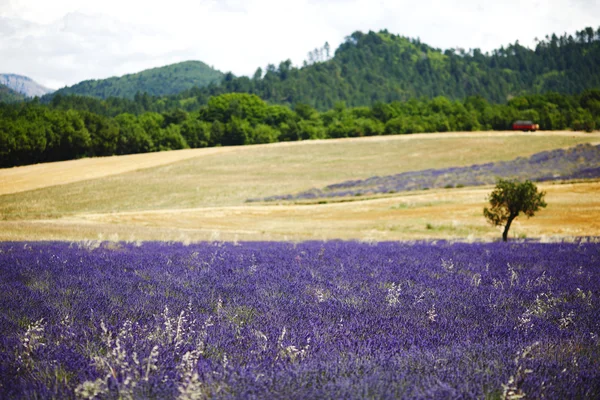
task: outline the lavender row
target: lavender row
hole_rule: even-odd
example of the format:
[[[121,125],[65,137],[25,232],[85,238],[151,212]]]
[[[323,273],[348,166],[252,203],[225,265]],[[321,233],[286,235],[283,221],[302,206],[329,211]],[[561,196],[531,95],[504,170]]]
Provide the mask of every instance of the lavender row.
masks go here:
[[[583,241],[569,244],[515,243],[462,244],[458,243],[369,244],[353,242],[262,243],[208,243],[189,245],[152,243],[91,246],[61,243],[0,243],[0,398],[398,398],[542,398],[598,398],[600,394],[600,244]]]
[[[258,199],[249,199],[248,202],[261,201],[306,200],[312,199],[357,196],[369,194],[377,194],[436,188],[486,185],[495,183],[498,178],[513,178],[523,180],[541,181],[596,178],[600,177],[600,145],[581,144],[573,148],[556,150],[537,153],[528,158],[519,157],[515,160],[473,165],[468,167],[457,167],[406,172],[394,175],[380,177],[376,176],[361,180],[351,180],[327,186],[322,189],[315,188],[295,194],[279,195]]]

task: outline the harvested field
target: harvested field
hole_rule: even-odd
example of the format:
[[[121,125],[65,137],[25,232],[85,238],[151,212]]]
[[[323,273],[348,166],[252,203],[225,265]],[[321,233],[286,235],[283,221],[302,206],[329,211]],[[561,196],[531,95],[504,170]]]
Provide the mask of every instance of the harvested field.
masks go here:
[[[24,221],[0,221],[0,240],[80,240],[84,239],[193,241],[216,240],[323,240],[328,239],[385,240],[405,240],[443,238],[452,239],[480,239],[491,240],[499,237],[500,231],[485,223],[482,211],[492,187],[447,189],[413,192],[387,197],[336,203],[303,205],[251,205],[105,213],[83,213],[61,218]],[[600,182],[564,184],[543,184],[538,186],[547,192],[546,199],[549,206],[530,219],[519,217],[511,229],[511,237],[531,237],[600,236]]]
[[[600,143],[600,133],[560,132],[464,132],[391,136],[191,150],[72,161],[0,170],[1,193],[0,200],[0,240],[70,240],[119,238],[123,240],[209,240],[216,237],[225,240],[292,240],[337,238],[372,240],[390,240],[424,238],[496,238],[499,232],[486,224],[481,214],[490,187],[436,190],[396,194],[392,196],[337,204],[287,205],[246,204],[245,199],[304,190],[346,180],[431,168],[441,168],[512,159],[542,151],[575,146],[580,143]],[[599,235],[598,182],[580,184],[561,185],[545,184],[549,207],[531,220],[518,219],[510,234],[532,237],[547,235],[578,236]]]

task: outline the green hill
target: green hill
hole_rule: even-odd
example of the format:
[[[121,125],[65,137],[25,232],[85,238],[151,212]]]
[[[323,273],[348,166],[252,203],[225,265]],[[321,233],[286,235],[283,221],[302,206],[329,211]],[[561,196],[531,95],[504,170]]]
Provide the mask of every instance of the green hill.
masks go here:
[[[202,97],[229,92],[247,92],[256,94],[269,102],[287,104],[305,103],[322,110],[331,108],[339,101],[343,101],[349,106],[365,106],[379,102],[404,101],[411,98],[444,96],[450,99],[463,99],[468,96],[481,96],[494,103],[503,103],[515,96],[553,91],[570,94],[577,93],[586,89],[600,87],[600,29],[585,28],[574,36],[564,34],[561,38],[553,35],[538,43],[535,49],[526,48],[517,42],[485,54],[478,50],[450,50],[442,51],[415,40],[392,34],[386,31],[364,33],[356,31],[340,45],[331,59],[320,61],[298,68],[291,67],[291,61],[284,61],[277,67],[270,65],[263,77],[260,69],[252,78],[227,75],[221,85],[182,93],[179,97]],[[315,54],[324,54],[325,48]]]
[[[331,109],[341,102],[350,107],[369,106],[382,103],[443,96],[451,100],[463,100],[471,96],[479,96],[492,103],[504,104],[513,97],[554,92],[573,95],[600,86],[600,30],[586,28],[573,36],[565,34],[560,37],[552,35],[538,42],[535,49],[526,48],[517,42],[485,54],[478,50],[440,50],[414,39],[391,34],[386,31],[362,33],[356,32],[346,38],[330,58],[328,45],[311,53],[310,63],[306,62],[302,67],[294,67],[289,60],[257,70],[253,77],[237,77],[230,73],[224,74],[219,82],[200,87],[191,84],[179,93],[173,84],[169,86],[172,94],[160,96],[146,88],[139,87],[128,91],[127,96],[118,91],[111,80],[86,82],[55,92],[61,95],[73,93],[99,97],[113,96],[104,101],[67,96],[56,96],[52,101],[54,106],[63,109],[76,108],[113,116],[123,112],[138,114],[148,111],[163,112],[178,109],[194,111],[207,104],[210,97],[233,92],[255,94],[272,104],[296,105],[302,103],[323,111]],[[164,74],[174,80],[180,79],[180,71],[170,66]],[[131,77],[152,72],[156,76],[160,68],[117,79],[135,80]],[[160,78],[155,84],[164,85],[166,79]],[[145,95],[133,96],[137,91],[147,91]],[[51,102],[47,96],[43,101]]]
[[[0,84],[0,102],[9,103],[23,101],[26,97],[22,94],[17,92],[2,84]]]
[[[223,74],[200,61],[187,61],[162,67],[145,70],[138,73],[98,80],[89,80],[81,82],[75,85],[58,90],[53,95],[57,94],[64,95],[72,94],[102,98],[117,97],[133,99],[136,93],[147,93],[153,96],[172,95],[194,87],[201,87],[221,80]]]

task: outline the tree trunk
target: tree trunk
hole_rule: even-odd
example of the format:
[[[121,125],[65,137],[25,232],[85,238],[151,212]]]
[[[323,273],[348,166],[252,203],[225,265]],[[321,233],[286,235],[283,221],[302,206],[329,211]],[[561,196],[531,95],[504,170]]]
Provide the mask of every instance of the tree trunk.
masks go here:
[[[504,229],[502,237],[504,242],[506,242],[508,239],[508,232],[511,224],[515,217],[516,216],[509,216]]]

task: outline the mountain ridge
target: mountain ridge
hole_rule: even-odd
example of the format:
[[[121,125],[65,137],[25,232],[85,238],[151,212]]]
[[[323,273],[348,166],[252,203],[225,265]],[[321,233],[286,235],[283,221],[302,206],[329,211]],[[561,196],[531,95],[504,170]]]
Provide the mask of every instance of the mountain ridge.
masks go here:
[[[0,102],[9,103],[17,102],[25,100],[25,95],[22,94],[13,90],[5,85],[1,84],[0,85]]]
[[[29,77],[12,73],[4,73],[0,75],[0,84],[1,84],[27,97],[40,97],[54,91],[38,83]]]

